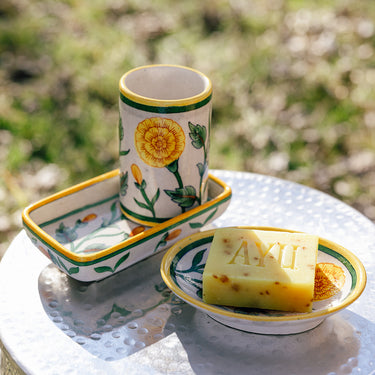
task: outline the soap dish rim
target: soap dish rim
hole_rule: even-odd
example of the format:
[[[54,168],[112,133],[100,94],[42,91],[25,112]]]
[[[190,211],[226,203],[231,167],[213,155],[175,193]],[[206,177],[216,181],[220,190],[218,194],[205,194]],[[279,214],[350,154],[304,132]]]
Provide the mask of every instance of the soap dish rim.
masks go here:
[[[283,313],[289,314],[284,316],[264,316],[248,315],[230,311],[216,306],[208,304],[191,296],[182,290],[173,280],[170,273],[170,268],[175,257],[181,249],[200,239],[213,237],[215,229],[205,231],[201,232],[192,235],[177,242],[167,251],[162,260],[160,269],[162,277],[167,286],[179,297],[186,302],[210,315],[213,314],[225,317],[231,319],[237,319],[257,322],[282,322],[322,318],[326,317],[347,307],[360,297],[365,288],[367,279],[365,268],[357,256],[347,249],[340,245],[332,241],[319,236],[319,245],[333,249],[339,254],[344,256],[348,260],[355,271],[357,279],[354,287],[346,298],[337,305],[328,307],[320,310],[303,313],[293,313],[280,311],[281,315]],[[303,232],[274,227],[244,226],[230,226],[234,228],[259,230],[280,231],[295,233],[303,233]]]

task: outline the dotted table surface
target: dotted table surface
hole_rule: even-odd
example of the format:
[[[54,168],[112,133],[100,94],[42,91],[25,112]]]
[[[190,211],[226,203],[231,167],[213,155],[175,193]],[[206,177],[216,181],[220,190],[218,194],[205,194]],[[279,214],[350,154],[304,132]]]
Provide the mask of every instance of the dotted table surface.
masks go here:
[[[366,289],[360,298],[346,309],[328,318],[313,330],[294,335],[277,336],[252,334],[226,327],[185,303],[171,293],[162,281],[159,270],[160,262],[164,253],[160,253],[106,279],[91,283],[84,283],[72,279],[60,271],[36,249],[22,230],[13,241],[0,264],[0,338],[3,356],[0,368],[8,373],[49,374],[220,374],[245,373],[254,374],[375,374],[375,277],[374,273],[375,253],[375,225],[360,213],[340,201],[314,189],[272,177],[250,173],[216,170],[210,171],[231,186],[233,195],[228,209],[208,227],[216,227],[243,225],[276,227],[308,232],[341,244],[359,257],[365,266],[368,279]]]

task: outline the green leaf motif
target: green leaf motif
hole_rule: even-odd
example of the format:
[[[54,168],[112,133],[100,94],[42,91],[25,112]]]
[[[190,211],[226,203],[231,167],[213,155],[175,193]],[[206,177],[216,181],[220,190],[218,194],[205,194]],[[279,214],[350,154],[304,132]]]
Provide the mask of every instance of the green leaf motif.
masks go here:
[[[196,223],[189,223],[190,228],[195,229],[202,228],[204,225],[204,223],[194,222]]]
[[[117,261],[114,267],[114,268],[107,266],[102,266],[94,268],[95,272],[99,273],[103,273],[108,272],[114,273],[123,262],[126,261],[130,254],[129,252],[128,252]]]
[[[137,189],[141,190],[145,190],[147,188],[147,184],[145,180],[142,180],[141,184],[137,183],[139,182],[134,182],[135,185]]]
[[[58,260],[57,259],[50,250],[47,250],[47,251],[52,262],[58,266],[59,266]]]
[[[192,268],[196,268],[198,264],[202,262],[203,256],[206,250],[204,250],[206,249],[202,250],[196,253],[192,261]]]
[[[137,205],[142,208],[147,209],[149,209],[149,206],[146,204],[139,201],[135,198],[133,198]]]
[[[119,149],[120,149],[119,154],[121,156],[125,156],[130,152],[130,148],[129,150],[121,150],[121,142],[124,138],[124,129],[123,129],[121,116],[120,115],[119,122],[119,138],[120,142]]]
[[[111,267],[107,266],[100,266],[102,267],[97,267],[93,269],[98,273],[111,272],[113,273],[114,272]]]
[[[145,201],[145,203],[140,202],[140,201],[135,198],[133,198],[139,207],[143,208],[150,211],[153,217],[155,217],[155,214],[154,205],[160,194],[159,189],[157,191],[154,197],[150,200],[145,190],[146,190],[147,186],[146,180],[142,179],[141,183],[139,184],[136,180],[134,183],[137,189],[141,192],[142,196]]]
[[[120,192],[121,196],[125,196],[127,192],[128,186],[128,172],[124,173],[121,173],[120,180]]]
[[[216,209],[212,211],[209,215],[204,221],[203,223],[196,222],[194,223],[189,223],[189,226],[193,229],[200,228],[207,224],[214,216],[216,213],[218,209],[217,207]]]
[[[47,250],[48,253],[52,262],[57,266],[60,268],[63,268],[69,275],[78,273],[79,271],[79,267],[72,267],[68,269],[64,263],[58,258],[53,255],[50,250]]]
[[[203,147],[204,147],[207,136],[207,131],[205,126],[202,126],[198,124],[195,125],[190,122],[188,123],[190,131],[189,135],[192,141],[192,145],[196,148],[199,149]]]
[[[178,170],[178,159],[177,159],[171,163],[165,167],[172,173],[176,173]]]
[[[176,268],[175,273],[180,277],[184,278],[187,276],[182,276],[188,274],[192,272],[194,272],[202,274],[204,270],[205,264],[205,262],[202,263],[203,258],[207,250],[207,248],[201,250],[195,254],[192,261],[192,265],[187,269],[182,270],[178,269],[178,271]],[[193,284],[200,284],[203,282],[200,280],[192,278],[189,274],[189,281]]]
[[[196,293],[198,297],[202,299],[203,297],[203,289],[197,289]]]
[[[116,218],[117,214],[117,201],[113,202],[110,208],[111,214],[111,218],[107,224],[107,226],[110,225],[118,220],[120,218]]]
[[[70,275],[74,274],[79,273],[79,267],[70,267],[72,268],[68,269],[68,274]]]
[[[118,213],[117,208],[117,201],[116,201],[111,204],[111,217],[108,219],[103,217],[102,219],[102,223],[99,228],[104,228],[109,226],[117,222],[121,218],[121,214]]]
[[[122,141],[124,137],[124,133],[122,125],[122,119],[120,115],[119,120],[119,135],[120,141]]]
[[[115,263],[114,271],[116,271],[119,266],[124,262],[126,261],[130,254],[129,252],[127,253],[117,261],[116,265]]]
[[[215,208],[217,209],[213,210],[212,214],[211,212],[210,214],[206,219],[204,222],[205,224],[210,220],[211,220],[218,210],[218,208]]]
[[[161,238],[159,242],[157,244],[154,250],[152,251],[155,252],[161,247],[163,247],[167,245],[167,243],[166,239],[169,235],[169,232],[166,232]]]
[[[207,165],[202,163],[199,163],[195,166],[197,166],[199,173],[200,177],[203,177],[205,173]]]
[[[152,205],[154,206],[160,195],[160,189],[158,188],[156,193],[152,199],[151,202]]]
[[[180,207],[187,208],[193,206],[197,199],[195,187],[189,185],[182,188],[177,188],[174,190],[164,190],[167,195],[171,198],[173,202],[177,203]]]
[[[62,221],[59,226],[55,231],[56,240],[63,244],[65,244],[74,241],[78,236],[76,232],[75,228],[66,227]]]

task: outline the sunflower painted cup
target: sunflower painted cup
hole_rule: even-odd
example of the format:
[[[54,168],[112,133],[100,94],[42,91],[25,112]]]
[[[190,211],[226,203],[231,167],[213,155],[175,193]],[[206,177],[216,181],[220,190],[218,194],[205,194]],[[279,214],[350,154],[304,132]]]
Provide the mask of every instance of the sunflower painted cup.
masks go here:
[[[207,201],[209,135],[210,131],[212,86],[210,80],[200,72],[186,67],[173,65],[150,65],[133,69],[122,76],[119,83],[120,95],[119,103],[120,167],[121,173],[120,200],[122,212],[129,219],[149,226],[153,226],[177,216]]]

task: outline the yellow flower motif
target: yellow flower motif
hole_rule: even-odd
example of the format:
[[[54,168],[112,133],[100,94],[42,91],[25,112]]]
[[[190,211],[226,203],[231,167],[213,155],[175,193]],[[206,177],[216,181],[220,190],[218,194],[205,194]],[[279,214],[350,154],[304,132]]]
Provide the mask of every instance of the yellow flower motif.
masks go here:
[[[185,136],[184,132],[179,124],[173,120],[165,118],[154,117],[146,119],[138,124],[135,133],[135,145],[140,158],[147,164],[151,166],[160,168],[168,165],[180,157],[185,147]]]
[[[134,178],[139,185],[141,185],[143,178],[140,168],[135,164],[132,164],[131,166],[131,170]]]

